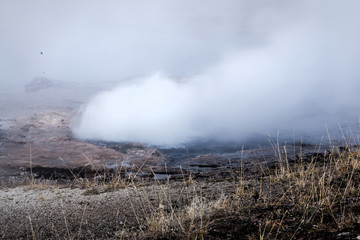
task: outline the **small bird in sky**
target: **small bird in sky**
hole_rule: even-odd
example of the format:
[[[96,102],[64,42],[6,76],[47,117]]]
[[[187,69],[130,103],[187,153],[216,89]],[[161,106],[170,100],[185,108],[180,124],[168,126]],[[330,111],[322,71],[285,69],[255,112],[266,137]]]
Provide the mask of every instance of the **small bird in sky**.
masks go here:
[[[43,52],[41,50],[40,54],[43,55]]]

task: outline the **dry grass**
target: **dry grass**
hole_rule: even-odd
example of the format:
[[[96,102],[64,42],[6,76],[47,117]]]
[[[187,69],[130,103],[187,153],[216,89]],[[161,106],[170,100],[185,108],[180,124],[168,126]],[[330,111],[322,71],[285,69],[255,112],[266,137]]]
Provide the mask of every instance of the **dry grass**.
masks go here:
[[[184,193],[188,199],[187,204],[178,208],[172,202],[169,195],[166,191],[167,185],[163,186],[162,199],[158,206],[153,207],[151,202],[147,197],[146,193],[142,193],[143,208],[150,211],[142,224],[148,227],[142,232],[156,238],[176,235],[193,239],[203,239],[208,233],[208,229],[212,222],[216,221],[219,216],[224,217],[232,214],[245,216],[246,213],[260,212],[260,216],[252,215],[249,220],[258,225],[258,232],[248,236],[254,235],[260,239],[276,239],[287,238],[292,239],[301,235],[316,236],[316,233],[325,232],[331,233],[353,228],[360,223],[360,212],[354,212],[360,205],[360,191],[359,187],[360,171],[360,153],[358,149],[348,150],[349,151],[321,153],[306,158],[301,158],[290,164],[285,150],[279,152],[278,167],[263,172],[257,176],[246,176],[243,169],[230,173],[236,176],[233,193],[222,194],[213,199],[202,195],[202,193],[196,190],[199,184],[194,181],[191,176],[184,180]]]
[[[120,188],[129,189],[135,192],[136,198],[129,198],[128,202],[136,222],[123,222],[123,228],[114,232],[112,237],[123,239],[131,238],[158,239],[200,239],[211,238],[215,239],[227,231],[227,238],[234,238],[241,237],[249,239],[294,239],[300,236],[310,239],[315,239],[320,236],[334,237],[343,230],[354,231],[360,226],[360,150],[355,146],[350,144],[343,148],[330,147],[331,151],[319,152],[310,156],[298,155],[289,157],[287,151],[287,147],[272,141],[274,152],[277,157],[277,166],[273,168],[263,165],[259,166],[255,174],[248,174],[241,163],[239,169],[229,169],[230,179],[218,179],[214,182],[203,180],[199,181],[191,174],[183,174],[182,181],[166,181],[153,180],[151,183],[155,192],[149,192],[149,182],[145,182],[138,177],[139,169],[134,174],[124,175],[121,168],[110,175],[104,172],[97,172],[93,178],[84,179],[75,174],[71,187],[79,187],[83,189],[83,194],[98,194],[108,191],[115,191]],[[71,233],[65,210],[63,212],[67,237],[73,239],[82,239],[81,226],[75,233]],[[32,179],[30,187],[42,189],[47,188],[48,184],[38,183]],[[31,232],[31,238],[36,239],[36,230],[29,215],[29,221]]]

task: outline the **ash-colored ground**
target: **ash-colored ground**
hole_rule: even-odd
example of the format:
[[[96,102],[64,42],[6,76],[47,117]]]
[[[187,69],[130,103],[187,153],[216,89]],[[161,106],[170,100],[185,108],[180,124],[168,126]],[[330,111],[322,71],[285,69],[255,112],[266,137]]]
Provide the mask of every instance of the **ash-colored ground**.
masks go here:
[[[161,224],[162,218],[155,214],[166,210],[163,221],[171,221],[167,213],[173,210],[174,205],[178,205],[178,211],[182,211],[184,206],[195,204],[197,199],[210,198],[215,200],[223,194],[229,194],[232,188],[230,183],[206,183],[185,186],[181,181],[167,184],[156,183],[146,186],[130,185],[124,188],[109,191],[98,185],[95,192],[87,188],[73,188],[50,185],[43,183],[34,185],[20,186],[12,188],[1,188],[0,193],[0,209],[1,213],[0,222],[0,236],[4,239],[109,239],[127,239],[152,238],[151,228],[153,224]],[[185,232],[178,233],[178,238],[185,237]],[[155,213],[154,219],[149,217]],[[192,209],[196,212],[200,209]],[[153,232],[154,236],[159,233]]]

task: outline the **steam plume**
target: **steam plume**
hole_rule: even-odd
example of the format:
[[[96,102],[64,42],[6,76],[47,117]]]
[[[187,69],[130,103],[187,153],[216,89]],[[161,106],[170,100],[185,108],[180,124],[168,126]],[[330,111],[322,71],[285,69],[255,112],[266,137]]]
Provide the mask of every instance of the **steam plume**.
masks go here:
[[[243,139],[256,132],[264,133],[268,130],[277,129],[288,131],[295,129],[306,132],[313,132],[317,129],[324,128],[324,123],[333,124],[348,119],[356,119],[360,105],[358,90],[360,86],[360,70],[359,33],[352,18],[333,21],[334,16],[330,15],[331,8],[326,10],[318,9],[315,15],[308,13],[307,17],[288,28],[277,31],[267,40],[268,44],[246,49],[234,49],[229,54],[224,54],[221,60],[202,73],[181,81],[169,78],[159,73],[129,85],[122,85],[112,91],[100,94],[85,108],[79,126],[75,131],[80,137],[122,141],[136,141],[154,144],[177,144],[199,139],[236,140]]]

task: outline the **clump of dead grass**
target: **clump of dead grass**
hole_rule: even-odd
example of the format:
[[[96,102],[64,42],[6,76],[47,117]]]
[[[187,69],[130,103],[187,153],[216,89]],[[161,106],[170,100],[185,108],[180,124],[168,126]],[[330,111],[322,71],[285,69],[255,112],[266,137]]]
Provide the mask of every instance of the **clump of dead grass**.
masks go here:
[[[232,179],[232,183],[223,183],[232,186],[232,190],[224,192],[218,187],[218,194],[210,194],[203,191],[202,185],[209,187],[216,186],[210,182],[198,182],[192,174],[185,175],[176,188],[168,181],[153,180],[152,185],[156,188],[157,198],[141,182],[136,180],[140,170],[136,170],[134,174],[126,176],[120,170],[109,175],[98,172],[90,179],[83,179],[74,174],[73,187],[79,186],[84,190],[84,194],[100,194],[109,190],[113,191],[119,188],[130,188],[134,190],[138,197],[128,201],[136,219],[136,224],[115,233],[118,238],[126,238],[132,236],[139,238],[174,238],[205,239],[215,231],[220,231],[219,226],[220,219],[225,219],[231,216],[236,219],[247,219],[247,226],[258,231],[242,234],[248,238],[265,239],[293,239],[299,236],[305,236],[315,239],[318,233],[332,234],[347,229],[355,229],[360,223],[360,201],[360,149],[355,145],[348,145],[340,148],[330,145],[328,150],[308,155],[289,156],[287,152],[288,146],[281,146],[278,142],[272,142],[277,161],[276,167],[272,168],[262,164],[256,174],[250,175],[244,171],[244,167],[241,163],[237,169],[230,168],[229,173]],[[42,189],[42,185],[37,185],[32,181],[32,187],[37,186]]]

